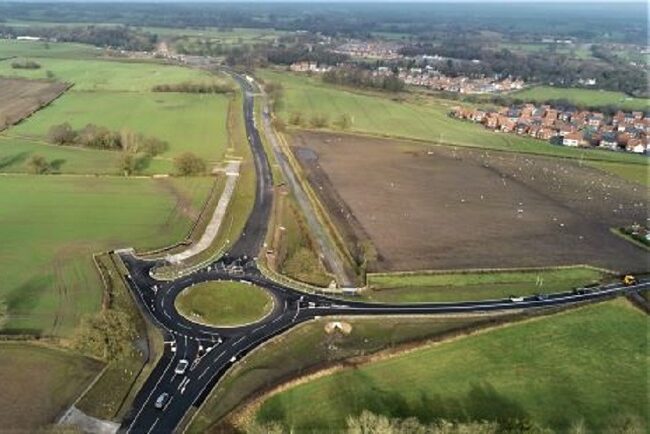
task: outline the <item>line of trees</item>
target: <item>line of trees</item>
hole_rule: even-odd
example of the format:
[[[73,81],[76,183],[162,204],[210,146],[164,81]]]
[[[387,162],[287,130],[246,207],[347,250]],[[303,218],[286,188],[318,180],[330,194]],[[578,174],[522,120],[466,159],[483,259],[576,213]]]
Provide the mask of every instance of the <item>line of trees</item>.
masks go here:
[[[11,63],[11,67],[14,69],[29,69],[33,70],[42,68],[40,64],[34,61],[30,60],[25,60],[23,61],[15,61]]]
[[[377,76],[373,76],[371,72],[360,68],[337,68],[323,73],[322,80],[327,83],[354,87],[359,88],[368,88],[392,92],[399,92],[403,90],[406,84],[394,74]]]
[[[163,84],[157,85],[152,88],[152,92],[173,92],[186,93],[209,94],[225,94],[234,92],[232,86],[221,83],[180,83],[178,84]]]
[[[451,421],[440,419],[428,424],[420,422],[416,417],[403,418],[391,418],[364,410],[359,415],[349,416],[346,420],[346,428],[339,431],[345,434],[495,434],[503,433],[532,434],[554,433],[554,431],[542,426],[528,418],[497,421],[482,420],[476,421]],[[644,423],[639,417],[621,414],[610,418],[603,432],[621,434],[635,434],[645,432]],[[267,423],[252,422],[247,427],[246,432],[250,434],[280,434],[293,431],[280,423],[272,421]],[[564,432],[571,434],[586,434],[591,432],[584,419],[577,419]]]
[[[158,41],[158,36],[152,33],[140,31],[124,26],[98,26],[90,25],[86,26],[72,25],[14,27],[0,24],[0,35],[11,38],[26,34],[48,40],[63,42],[75,42],[88,44],[96,46],[134,51],[152,51]]]
[[[89,148],[104,150],[112,150],[127,151],[135,153],[143,153],[151,157],[158,155],[163,152],[168,148],[168,143],[157,138],[145,136],[127,129],[119,131],[115,131],[93,124],[88,124],[80,130],[74,130],[68,122],[53,126],[48,130],[47,138],[50,143],[59,145],[78,146]]]

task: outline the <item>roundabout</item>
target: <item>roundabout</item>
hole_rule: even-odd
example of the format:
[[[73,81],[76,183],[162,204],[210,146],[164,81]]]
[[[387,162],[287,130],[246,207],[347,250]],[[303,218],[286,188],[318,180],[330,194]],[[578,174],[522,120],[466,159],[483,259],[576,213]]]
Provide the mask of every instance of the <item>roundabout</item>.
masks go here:
[[[272,312],[274,305],[273,297],[264,289],[255,285],[233,281],[207,281],[186,288],[179,294],[175,301],[175,308],[183,316],[191,321],[214,327],[237,327],[247,325],[261,320]]]

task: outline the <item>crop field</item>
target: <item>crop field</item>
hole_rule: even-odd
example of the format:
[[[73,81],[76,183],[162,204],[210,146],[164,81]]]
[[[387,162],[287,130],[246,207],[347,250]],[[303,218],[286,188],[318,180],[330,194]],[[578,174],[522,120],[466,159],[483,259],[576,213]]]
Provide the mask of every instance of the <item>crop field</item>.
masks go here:
[[[393,270],[533,267],[563,265],[588,264],[623,271],[647,270],[647,256],[642,250],[612,234],[610,228],[645,221],[647,201],[646,188],[574,161],[441,146],[424,148],[413,143],[346,135],[318,133],[298,133],[293,136],[294,152],[307,172],[308,178],[320,196],[353,252],[358,246],[370,241],[378,252],[374,270]]]
[[[631,97],[620,92],[586,89],[558,88],[547,86],[536,86],[513,94],[511,96],[528,101],[537,101],[541,102],[556,99],[562,99],[567,100],[577,105],[588,106],[598,106],[615,105],[628,110],[636,110],[647,111],[650,107],[650,100],[648,99]]]
[[[322,114],[328,116],[331,124],[342,114],[348,114],[352,120],[351,131],[374,135],[405,138],[473,147],[531,153],[546,155],[614,161],[627,161],[642,162],[644,158],[634,155],[597,150],[580,150],[551,145],[546,142],[509,134],[496,133],[488,130],[479,125],[451,118],[447,115],[457,103],[449,100],[429,100],[419,103],[397,101],[392,99],[390,94],[377,96],[351,91],[325,84],[314,78],[301,77],[288,73],[279,73],[261,69],[257,75],[266,81],[283,83],[284,97],[280,117],[287,121],[292,113],[301,113],[307,122],[311,116]]]
[[[92,253],[107,249],[131,246],[142,249],[160,247],[183,239],[198,214],[199,204],[207,197],[211,184],[210,178],[169,179],[165,180],[53,176],[3,176],[0,182],[0,271],[4,281],[0,289],[0,298],[8,305],[9,319],[4,332],[68,336],[82,315],[96,311],[100,306],[102,286],[92,261]]]
[[[29,344],[15,343],[0,343],[0,379],[3,393],[0,394],[0,420],[2,420],[2,429],[11,432],[35,432],[39,429],[56,422],[56,419],[100,371],[102,366],[99,362],[66,352]]]
[[[278,421],[293,432],[308,432],[313,429],[337,431],[344,427],[347,415],[357,415],[364,409],[391,417],[415,417],[426,423],[440,418],[464,421],[521,419],[561,432],[567,432],[572,425],[583,420],[588,432],[620,432],[611,426],[627,416],[637,421],[642,433],[649,426],[648,367],[647,316],[624,300],[619,299],[550,316],[531,320],[426,347],[387,359],[345,369],[290,388],[265,400],[255,416],[259,422]]]
[[[19,121],[32,113],[39,108],[45,105],[65,91],[67,87],[64,83],[55,83],[43,81],[31,81],[20,79],[6,79],[0,78],[0,130]]]

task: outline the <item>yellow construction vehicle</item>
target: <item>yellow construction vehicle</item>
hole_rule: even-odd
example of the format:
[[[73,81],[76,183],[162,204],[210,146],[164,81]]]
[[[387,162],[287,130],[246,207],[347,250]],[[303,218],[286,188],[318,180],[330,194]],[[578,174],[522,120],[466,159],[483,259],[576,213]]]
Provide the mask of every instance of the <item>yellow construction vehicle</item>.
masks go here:
[[[637,284],[637,278],[636,280],[635,276],[631,275],[628,274],[623,277],[623,284],[627,286],[629,286]]]

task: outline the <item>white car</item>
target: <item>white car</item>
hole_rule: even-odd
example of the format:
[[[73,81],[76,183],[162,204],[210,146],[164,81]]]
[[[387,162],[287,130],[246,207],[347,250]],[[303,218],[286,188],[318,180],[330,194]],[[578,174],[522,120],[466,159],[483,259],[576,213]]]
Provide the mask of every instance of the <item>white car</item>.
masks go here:
[[[188,360],[184,359],[181,359],[177,365],[174,372],[179,375],[183,375],[186,371],[189,364]]]
[[[524,297],[522,297],[510,296],[510,301],[515,303],[522,302],[524,301]]]

